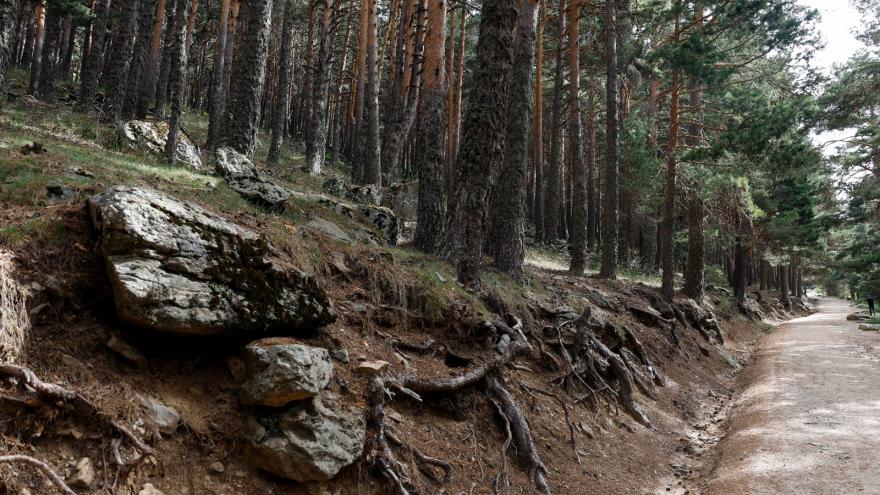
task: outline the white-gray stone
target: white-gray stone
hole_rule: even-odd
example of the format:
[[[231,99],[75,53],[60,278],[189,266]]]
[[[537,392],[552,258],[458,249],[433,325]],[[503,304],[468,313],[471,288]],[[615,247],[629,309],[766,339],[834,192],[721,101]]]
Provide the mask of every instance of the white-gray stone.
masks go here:
[[[151,398],[139,397],[142,404],[149,414],[149,423],[155,426],[157,431],[164,435],[171,435],[176,431],[181,421],[181,417],[177,410]]]
[[[328,385],[333,376],[333,367],[327,350],[298,343],[291,338],[269,338],[255,341],[246,346],[244,353],[245,371],[246,378],[240,389],[241,404],[280,407],[295,401],[315,396]]]
[[[133,120],[122,125],[122,132],[132,145],[160,157],[164,157],[165,149],[169,127],[166,122],[152,122]],[[201,170],[203,166],[198,149],[185,133],[181,132],[178,137],[176,155],[176,160],[181,161],[190,168],[196,170]]]
[[[69,483],[72,487],[86,490],[90,489],[94,482],[95,478],[95,470],[90,458],[84,456],[77,464],[74,473],[70,479]]]
[[[254,415],[247,419],[246,454],[251,462],[258,467],[275,475],[301,482],[330,480],[341,470],[356,461],[362,453],[365,436],[365,429],[361,411],[353,408],[342,408],[324,403],[320,396],[314,399],[296,402],[283,413]]]
[[[216,156],[215,169],[217,174],[225,178],[244,177],[257,178],[259,175],[256,167],[249,158],[231,148],[223,147],[216,150]]]
[[[173,333],[203,335],[213,334],[282,335],[322,326],[335,320],[328,298],[314,279],[278,258],[274,250],[258,233],[235,224],[195,204],[179,200],[157,190],[125,186],[115,186],[89,200],[89,208],[94,225],[100,233],[100,247],[112,286],[118,318],[144,328]]]

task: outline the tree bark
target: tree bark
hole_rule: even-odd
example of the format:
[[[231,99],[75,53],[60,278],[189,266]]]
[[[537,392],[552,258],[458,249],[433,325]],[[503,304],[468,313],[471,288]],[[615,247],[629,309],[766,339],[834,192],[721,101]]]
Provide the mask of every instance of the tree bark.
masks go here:
[[[565,23],[564,0],[560,0],[556,26],[557,34],[554,88],[552,115],[551,116],[551,136],[549,164],[546,175],[544,219],[544,240],[549,244],[555,243],[559,239],[560,217],[560,183],[561,177],[560,170],[562,111],[563,72],[564,56],[563,48],[565,29]]]
[[[526,193],[528,169],[528,144],[531,128],[530,121],[533,86],[532,73],[535,51],[535,36],[538,5],[538,0],[520,0],[513,54],[513,66],[509,86],[505,151],[498,181],[493,191],[492,210],[490,214],[490,244],[495,267],[521,284],[523,279],[524,244],[526,217]]]
[[[317,58],[314,61],[313,91],[311,101],[312,105],[310,114],[311,120],[307,137],[307,164],[310,174],[319,176],[324,165],[327,143],[327,104],[329,96],[329,76],[332,36],[332,18],[336,3],[332,0],[316,0],[315,5],[319,7],[320,22]]]
[[[125,93],[122,117],[127,120],[136,115],[141,94],[142,82],[148,69],[147,65],[150,49],[151,36],[157,4],[156,0],[140,0],[140,11],[137,26],[137,36],[135,42],[129,71],[125,83],[130,86]]]
[[[186,0],[176,0],[175,17],[171,28],[173,33],[172,44],[168,47],[171,55],[170,63],[171,69],[169,82],[171,91],[171,112],[169,122],[169,128],[165,150],[166,161],[171,164],[175,162],[178,138],[180,130],[180,120],[185,97],[188,50],[186,44],[186,39],[188,12],[186,8]]]
[[[569,250],[571,258],[569,273],[576,275],[583,275],[586,266],[587,206],[587,179],[584,168],[581,116],[580,105],[580,50],[579,35],[580,13],[579,2],[573,0],[569,5],[569,42],[568,49],[569,71],[569,151],[572,189],[571,202],[572,207],[571,222],[572,227],[569,237]]]
[[[507,88],[512,68],[514,28],[517,16],[517,6],[514,0],[484,0],[480,24],[480,34],[476,49],[476,64],[473,77],[473,87],[469,94],[468,111],[462,124],[463,138],[457,164],[458,178],[453,202],[455,210],[452,216],[453,235],[451,252],[457,261],[457,275],[459,282],[468,288],[478,289],[484,228],[491,181],[502,157],[506,130]]]
[[[166,0],[158,0],[153,19],[149,50],[145,69],[140,78],[135,112],[135,116],[140,119],[145,118],[148,113],[150,104],[155,94],[156,79],[161,49],[162,35],[163,27],[165,23],[166,7]]]
[[[107,76],[106,93],[105,119],[113,122],[121,120],[126,92],[126,79],[134,47],[134,36],[136,31],[139,9],[139,2],[144,0],[126,0],[122,5],[120,15],[114,28],[114,38],[110,53],[111,61],[110,71]]]
[[[361,16],[359,28],[359,40],[356,88],[354,102],[350,119],[351,127],[349,144],[350,148],[349,154],[352,164],[352,180],[359,183],[363,180],[362,152],[361,147],[362,141],[363,109],[365,98],[366,60],[367,56],[367,46],[369,39],[369,10],[373,0],[361,0]]]
[[[57,59],[56,56],[61,39],[62,18],[56,7],[50,7],[47,10],[45,25],[45,36],[43,44],[43,52],[41,56],[41,67],[39,73],[36,95],[39,99],[51,103],[54,99],[54,83],[56,76]]]
[[[295,10],[295,2],[291,0],[285,0],[281,39],[280,70],[278,94],[279,96],[275,104],[272,126],[271,141],[266,162],[271,165],[276,165],[279,159],[290,102],[290,90],[293,73],[294,31],[294,24],[296,19]],[[327,1],[317,0],[322,2],[326,7]]]
[[[214,61],[212,74],[209,107],[209,122],[207,142],[206,146],[208,150],[215,150],[219,140],[225,92],[225,65],[232,62],[226,59],[226,44],[233,42],[228,39],[230,11],[230,0],[221,0],[220,16],[215,46]],[[287,15],[285,15],[285,28],[287,20]],[[292,3],[291,0],[287,0],[287,3]],[[273,133],[273,144],[275,138]],[[290,43],[294,43],[291,38]]]
[[[8,68],[12,63],[14,39],[14,35],[19,18],[19,14],[20,8],[18,0],[0,0],[0,95],[6,94],[6,76]],[[6,98],[0,98],[0,107],[1,109]]]
[[[40,0],[34,8],[35,28],[33,51],[30,68],[30,79],[28,89],[28,94],[34,96],[38,95],[37,91],[42,63],[43,49],[45,37],[45,27],[47,11],[46,0]]]
[[[446,91],[446,75],[444,71],[444,53],[446,13],[446,0],[428,0],[427,29],[425,38],[423,86],[419,98],[419,112],[421,117],[417,130],[416,141],[420,144],[417,151],[419,163],[418,174],[419,182],[417,220],[414,242],[416,248],[428,254],[436,254],[440,249],[444,233],[443,227],[446,214],[445,201],[445,177],[446,163],[444,155],[444,99]]]
[[[680,73],[677,69],[673,71],[672,81],[670,111],[670,129],[666,152],[667,156],[666,175],[661,242],[662,295],[668,301],[672,301],[674,294],[674,216],[676,187],[676,159],[675,154],[679,132],[679,105]]]
[[[166,11],[166,27],[163,34],[162,43],[161,60],[155,91],[155,115],[160,119],[164,119],[165,115],[165,110],[168,94],[169,76],[171,69],[171,51],[169,47],[172,45],[173,35],[172,23],[175,17],[177,8],[185,8],[185,4],[172,0]]]
[[[538,24],[536,38],[535,54],[536,60],[534,97],[535,101],[534,118],[532,133],[533,167],[535,172],[535,186],[533,216],[535,239],[539,242],[544,241],[544,191],[543,128],[543,66],[544,56],[543,37],[546,14],[546,4],[539,0],[538,15]]]
[[[591,251],[595,248],[597,242],[598,232],[598,217],[599,213],[597,192],[596,175],[597,142],[596,129],[597,125],[596,90],[592,77],[590,77],[588,92],[587,127],[586,129],[587,141],[587,208],[588,212],[587,221],[587,249]]]
[[[700,303],[704,296],[704,254],[705,250],[703,226],[704,218],[704,205],[699,196],[700,191],[692,191],[688,204],[688,253],[686,265],[684,291],[686,295]]]
[[[77,106],[81,110],[89,109],[94,101],[98,80],[103,63],[103,55],[105,40],[107,32],[107,25],[111,0],[97,0],[95,7],[95,19],[92,24],[92,37],[91,48],[84,66]]]
[[[780,301],[786,309],[789,309],[791,305],[789,290],[789,265],[780,265],[779,270]]]
[[[230,85],[229,100],[225,113],[221,143],[247,156],[252,156],[255,150],[257,133],[261,107],[261,100],[265,83],[265,74],[268,52],[268,45],[271,23],[272,0],[250,0],[247,5],[246,32],[234,64],[234,68]]]
[[[619,181],[618,182],[619,160],[619,138],[618,66],[617,25],[615,0],[606,0],[605,19],[606,32],[607,94],[606,123],[606,158],[602,199],[602,257],[600,277],[615,279],[617,270]]]
[[[447,158],[448,175],[447,188],[447,196],[452,197],[456,186],[455,182],[457,175],[455,167],[459,146],[461,132],[461,114],[465,50],[466,46],[467,16],[468,9],[466,5],[463,5],[460,19],[459,48],[456,74],[453,119],[452,143],[450,147],[451,152],[451,156]]]
[[[365,68],[366,73],[364,106],[366,125],[364,136],[364,144],[360,154],[363,165],[363,178],[362,183],[374,185],[381,189],[381,160],[379,109],[379,75],[377,45],[377,0],[368,0],[368,16],[367,23],[368,35]]]

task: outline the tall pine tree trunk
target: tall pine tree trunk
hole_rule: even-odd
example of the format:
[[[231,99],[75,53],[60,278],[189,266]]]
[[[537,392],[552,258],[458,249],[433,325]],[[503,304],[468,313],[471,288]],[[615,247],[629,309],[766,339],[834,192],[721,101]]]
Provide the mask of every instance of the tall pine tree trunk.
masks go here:
[[[122,113],[123,119],[129,119],[136,115],[141,89],[141,83],[146,73],[150,48],[150,42],[157,2],[153,0],[140,0],[140,10],[137,26],[137,33],[126,83],[129,87],[126,92]]]
[[[681,76],[679,70],[675,68],[672,78],[670,113],[670,127],[666,153],[666,178],[664,194],[661,246],[662,294],[667,301],[672,301],[674,294],[674,273],[675,269],[674,256],[674,240],[675,204],[677,164],[675,155],[679,134],[679,93]]]
[[[139,10],[139,2],[144,0],[126,0],[123,4],[116,26],[114,36],[114,42],[110,51],[111,63],[110,70],[107,76],[107,94],[105,112],[105,118],[110,121],[117,121],[121,118],[125,99],[129,64],[132,57]]]
[[[351,174],[353,181],[360,183],[363,178],[362,154],[361,147],[362,141],[363,109],[365,98],[366,62],[369,37],[369,10],[373,0],[361,0],[361,13],[359,29],[358,61],[355,88],[354,103],[350,117],[350,125],[349,154],[352,164]]]
[[[226,65],[233,62],[226,59],[226,45],[233,42],[229,36],[230,29],[230,0],[221,0],[220,16],[215,46],[214,61],[212,73],[210,99],[208,104],[209,110],[209,123],[206,149],[211,150],[216,149],[219,140],[225,96],[225,83]]]
[[[103,63],[103,55],[111,0],[97,0],[95,7],[95,18],[92,24],[92,38],[91,47],[81,77],[81,85],[77,105],[80,110],[85,110],[91,107],[95,97],[98,80]]]
[[[35,30],[33,48],[33,54],[31,59],[30,74],[30,79],[28,89],[28,95],[37,96],[38,83],[42,66],[43,49],[45,37],[45,24],[47,12],[46,0],[40,0],[34,8],[35,26]]]
[[[295,15],[295,2],[291,0],[284,0],[284,14],[282,27],[279,83],[278,98],[275,104],[274,115],[272,121],[272,133],[270,146],[268,151],[267,162],[271,165],[278,164],[290,102],[290,89],[293,72],[294,31]]]
[[[379,112],[379,79],[377,34],[377,0],[368,0],[368,17],[367,22],[368,36],[365,66],[366,75],[364,108],[365,118],[365,129],[361,154],[363,170],[363,183],[376,185],[381,188],[380,137]]]
[[[148,55],[145,69],[140,78],[135,112],[135,116],[140,119],[145,118],[149,110],[149,106],[155,94],[155,87],[161,49],[162,35],[163,27],[165,23],[166,7],[166,0],[158,0],[153,18],[152,29],[150,36],[150,42]]]
[[[173,42],[173,38],[174,32],[172,28],[172,24],[178,8],[185,9],[185,3],[180,3],[175,0],[171,0],[171,4],[166,9],[166,27],[163,34],[162,41],[161,61],[159,65],[159,70],[156,82],[155,93],[155,114],[160,119],[165,119],[165,110],[168,94],[169,76],[171,69],[171,60],[172,56],[170,48]]]
[[[535,239],[540,242],[544,240],[544,200],[545,192],[543,148],[543,66],[544,55],[543,37],[546,14],[546,3],[539,0],[538,17],[539,18],[535,45],[536,60],[534,97],[535,101],[534,118],[532,132],[533,166],[535,173],[535,186],[533,216]]]
[[[596,126],[597,128],[596,89],[591,76],[590,78],[588,92],[587,126],[586,130],[587,140],[587,208],[588,212],[587,223],[587,234],[586,241],[588,250],[592,251],[596,245],[598,234],[598,204],[596,190],[596,167],[597,147]]]
[[[513,54],[513,66],[509,84],[506,138],[504,156],[498,180],[493,192],[492,210],[490,214],[491,225],[490,232],[492,236],[490,243],[495,267],[511,276],[515,281],[522,282],[523,276],[524,247],[526,212],[526,193],[528,169],[528,144],[531,127],[530,117],[533,86],[532,75],[535,51],[535,35],[538,5],[538,0],[520,0]]]
[[[456,166],[458,173],[456,192],[451,203],[455,209],[451,220],[453,229],[451,254],[456,259],[458,281],[469,288],[479,288],[479,278],[483,239],[491,181],[502,157],[506,130],[507,91],[513,62],[513,38],[517,15],[517,5],[515,0],[484,0],[480,24],[480,34],[476,49],[476,64],[473,76],[473,87],[469,94],[468,109],[462,124],[462,143]]]
[[[51,103],[54,99],[54,83],[56,76],[57,59],[56,54],[61,40],[62,28],[62,20],[61,15],[56,7],[49,7],[47,10],[45,36],[41,58],[41,68],[39,74],[36,96],[42,100]]]
[[[307,164],[310,174],[315,175],[321,174],[324,164],[327,144],[327,103],[329,95],[329,68],[330,63],[334,4],[333,0],[318,0],[314,3],[318,8],[320,21],[318,33],[318,49],[317,56],[313,62],[313,80],[309,132],[307,136]]]
[[[615,0],[606,0],[605,21],[607,77],[606,140],[606,160],[604,172],[602,215],[602,256],[600,276],[612,279],[616,278],[617,266],[619,187],[618,173],[619,169],[619,124],[618,77],[617,16]]]
[[[571,200],[571,231],[569,237],[569,250],[571,258],[569,272],[575,275],[582,275],[586,267],[587,205],[587,179],[584,169],[582,146],[582,133],[580,103],[580,66],[579,62],[580,52],[579,35],[580,13],[579,2],[571,1],[569,7],[569,43],[568,48],[569,74],[569,149],[572,191]]]
[[[18,0],[0,0],[0,94],[6,94],[6,76],[8,68],[12,63],[16,25],[19,19],[19,4]],[[1,109],[6,98],[0,98],[0,107]]]
[[[415,247],[426,253],[435,254],[440,249],[444,233],[443,227],[446,214],[445,199],[444,114],[444,99],[446,91],[446,75],[444,71],[444,45],[446,14],[446,2],[442,0],[429,0],[424,56],[424,81],[419,103],[421,117],[417,130],[416,140],[419,144],[417,151],[419,163],[418,176],[419,181],[417,223],[414,239]]]
[[[170,55],[170,77],[169,81],[171,93],[171,112],[169,122],[169,128],[165,150],[166,161],[173,164],[175,160],[180,129],[180,122],[185,95],[188,50],[186,45],[187,17],[186,0],[176,0],[175,16],[170,28],[173,34],[172,43],[168,48]]]
[[[559,10],[556,25],[557,35],[553,105],[551,112],[551,136],[549,164],[547,168],[545,192],[544,223],[544,240],[551,244],[557,242],[560,225],[561,163],[560,157],[561,153],[562,102],[564,53],[563,49],[565,28],[564,0],[560,0]]]
[[[247,156],[252,156],[255,150],[261,106],[261,100],[265,83],[265,71],[267,62],[269,38],[271,23],[272,0],[250,0],[247,5],[246,32],[234,64],[228,102],[225,112],[221,143]]]

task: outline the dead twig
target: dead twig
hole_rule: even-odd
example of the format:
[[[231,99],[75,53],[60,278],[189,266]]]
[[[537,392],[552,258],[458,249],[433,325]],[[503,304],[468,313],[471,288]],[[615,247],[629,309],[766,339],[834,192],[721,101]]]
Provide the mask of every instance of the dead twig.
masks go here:
[[[28,464],[35,467],[45,475],[60,491],[66,495],[77,495],[49,465],[42,461],[26,455],[5,455],[0,457],[0,463],[14,464],[19,463]]]

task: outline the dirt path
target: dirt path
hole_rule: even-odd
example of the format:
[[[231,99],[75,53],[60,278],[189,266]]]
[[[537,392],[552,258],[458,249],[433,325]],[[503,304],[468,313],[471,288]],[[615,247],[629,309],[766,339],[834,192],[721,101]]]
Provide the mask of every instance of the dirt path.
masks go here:
[[[744,376],[746,388],[734,402],[727,435],[717,446],[715,467],[695,491],[704,495],[775,494],[880,493],[880,337],[876,333],[859,331],[856,324],[844,318],[855,309],[843,301],[826,299],[820,303],[817,314],[784,323],[764,340],[756,357]]]

